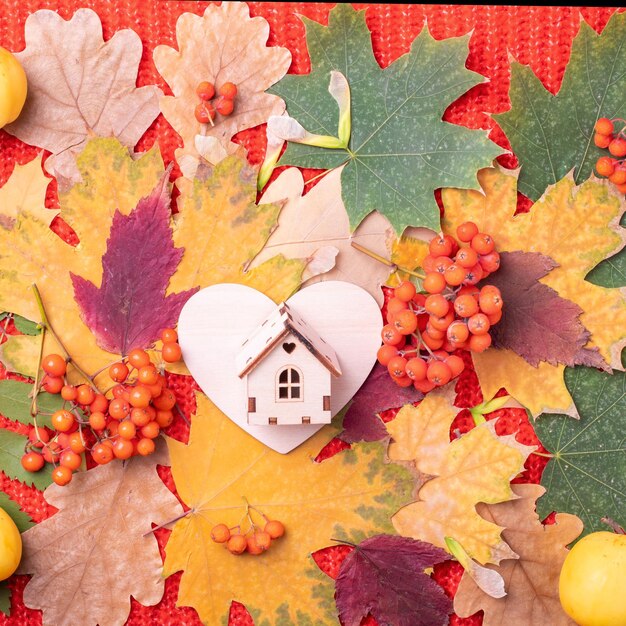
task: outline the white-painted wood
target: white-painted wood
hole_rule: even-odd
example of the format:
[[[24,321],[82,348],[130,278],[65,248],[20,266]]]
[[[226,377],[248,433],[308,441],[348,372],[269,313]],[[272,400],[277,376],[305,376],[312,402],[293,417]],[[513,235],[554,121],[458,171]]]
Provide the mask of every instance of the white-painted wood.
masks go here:
[[[276,418],[276,426],[291,425],[293,429],[302,425],[304,416],[312,424],[321,424],[330,423],[332,417],[330,408],[324,412],[324,396],[331,396],[331,380],[333,376],[315,355],[311,353],[298,337],[292,333],[288,333],[283,342],[277,346],[247,375],[248,387],[248,398],[254,398],[255,412],[248,411],[248,423],[269,426],[269,418]],[[297,384],[279,384],[279,373],[287,368],[294,370],[299,379]],[[296,399],[280,399],[280,390],[281,385],[285,390],[298,391]],[[294,349],[288,354],[283,348],[283,343]]]
[[[295,334],[303,344],[307,346],[330,372],[335,376],[341,376],[341,370],[334,350],[305,320],[289,307],[286,303],[282,302],[276,308],[243,342],[241,350],[236,356],[237,371],[240,378],[249,373],[280,343],[287,334],[291,332]]]
[[[280,453],[287,453],[314,434],[322,426],[317,424],[294,426],[263,426],[247,423],[247,381],[239,378],[235,360],[243,342],[278,306],[265,295],[249,287],[231,284],[220,284],[203,289],[190,298],[181,312],[178,328],[179,340],[186,365],[200,386],[219,409],[255,438]],[[353,284],[339,281],[330,281],[310,286],[298,292],[287,301],[289,307],[300,316],[335,350],[343,375],[331,379],[331,416],[337,414],[353,396],[366,379],[376,360],[376,353],[379,346],[382,317],[376,302],[365,290]]]

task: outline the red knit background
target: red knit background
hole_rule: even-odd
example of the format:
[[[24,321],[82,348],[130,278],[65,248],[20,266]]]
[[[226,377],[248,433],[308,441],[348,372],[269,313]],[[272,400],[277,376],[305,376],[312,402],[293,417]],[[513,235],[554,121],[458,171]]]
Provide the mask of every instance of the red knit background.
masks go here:
[[[491,139],[510,150],[505,136],[488,114],[506,111],[509,107],[510,57],[529,65],[550,92],[557,93],[570,54],[571,44],[583,19],[600,33],[615,8],[605,8],[355,4],[355,8],[364,8],[376,58],[384,68],[409,50],[410,45],[426,23],[435,39],[471,34],[467,67],[487,77],[489,82],[476,86],[449,107],[444,119],[473,128],[491,129]],[[172,93],[154,67],[152,53],[155,46],[161,44],[176,46],[175,26],[178,16],[184,12],[202,13],[209,3],[171,0],[2,0],[0,23],[0,46],[18,52],[24,48],[24,22],[30,13],[43,8],[55,10],[68,20],[77,8],[93,8],[101,18],[105,40],[122,28],[133,28],[143,40],[144,51],[139,70],[138,85],[156,84],[167,93]],[[297,15],[303,15],[325,24],[333,4],[249,2],[251,15],[264,17],[270,24],[269,45],[282,45],[292,52],[291,73],[307,73],[310,68],[303,25]],[[156,607],[144,607],[132,599],[128,623],[137,626],[156,625],[201,624],[194,609],[175,607],[180,577],[178,573],[166,580],[164,600]],[[0,472],[0,487],[38,522],[53,514],[55,509],[47,505],[41,493],[9,479]],[[39,151],[0,131],[0,186],[6,182],[16,163],[23,164],[33,159]],[[180,138],[160,115],[136,147],[143,151],[158,142],[166,163],[173,160],[175,148],[181,145]],[[10,618],[0,614],[0,625],[27,626],[41,624],[41,613],[24,608],[21,596],[28,577],[16,576],[9,580],[14,595]],[[518,433],[518,440],[526,444],[539,444],[524,411],[511,409],[495,412],[489,419],[499,417],[498,430],[502,433]],[[475,375],[469,366],[457,384],[457,406],[472,406],[482,400]],[[260,127],[238,134],[237,141],[247,147],[250,161],[258,163],[262,160],[265,144],[265,127]],[[452,597],[463,572],[456,563],[447,562],[435,569],[434,577]],[[189,415],[193,412],[193,380],[172,375],[170,382],[184,411]],[[335,576],[346,551],[344,547],[327,549],[315,555],[318,564],[329,576]],[[541,457],[531,455],[523,475],[516,480],[520,482],[539,482],[544,465]],[[229,624],[243,626],[253,624],[243,606],[233,603]],[[187,441],[188,428],[181,418],[168,429],[168,435]],[[451,430],[467,431],[474,425],[466,410],[459,414]],[[481,613],[465,620],[451,615],[450,625],[477,626],[483,622]],[[55,182],[49,185],[46,205],[51,208],[58,206]],[[27,434],[27,428],[0,417],[0,426]],[[71,241],[71,234],[59,219],[52,226],[62,236]],[[169,470],[160,467],[160,474],[171,490],[175,491]],[[334,441],[321,454],[322,459],[343,447]],[[169,531],[156,531],[162,553]],[[518,165],[513,155],[500,158],[508,168]],[[529,202],[520,196],[519,210],[528,210]],[[391,410],[383,417],[390,420],[395,413]],[[363,621],[370,626],[376,623],[369,618]],[[7,375],[0,368],[0,377]]]

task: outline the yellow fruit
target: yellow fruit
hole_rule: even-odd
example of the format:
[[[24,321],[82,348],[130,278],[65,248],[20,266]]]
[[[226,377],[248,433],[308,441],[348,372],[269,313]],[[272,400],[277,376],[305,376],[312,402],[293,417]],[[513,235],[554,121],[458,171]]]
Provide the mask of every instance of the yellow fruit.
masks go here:
[[[27,81],[25,72],[19,62],[12,53],[0,46],[0,128],[16,120],[20,113],[25,103],[27,92]]]
[[[626,595],[624,586],[626,581],[626,535],[609,532],[595,532],[581,539],[572,549],[566,558],[561,571],[559,583],[560,601],[566,613],[580,626],[626,626]]]
[[[4,580],[13,574],[17,568],[20,562],[22,553],[22,542],[20,533],[12,519],[3,509],[0,509],[0,580]]]

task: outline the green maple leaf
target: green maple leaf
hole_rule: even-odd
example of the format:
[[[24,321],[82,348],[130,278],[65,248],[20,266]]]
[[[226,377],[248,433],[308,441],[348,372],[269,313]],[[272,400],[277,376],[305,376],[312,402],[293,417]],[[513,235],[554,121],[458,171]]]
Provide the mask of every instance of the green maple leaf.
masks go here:
[[[609,153],[595,146],[593,141],[595,123],[601,117],[624,117],[626,108],[626,14],[614,14],[600,36],[584,21],[573,45],[570,61],[566,69],[561,87],[556,97],[547,91],[529,67],[513,62],[510,89],[511,111],[494,116],[506,134],[520,163],[519,191],[535,201],[540,198],[548,186],[557,182],[574,169],[574,179],[578,185],[591,175],[596,159]]]
[[[586,280],[594,284],[610,288],[620,288],[626,286],[626,247],[625,247],[610,258],[606,259],[599,264],[586,276]],[[626,213],[621,220],[621,226],[626,225]]]
[[[580,366],[565,369],[565,382],[581,417],[579,421],[567,416],[549,414],[540,416],[534,425],[536,433],[546,449],[553,455],[543,473],[542,484],[547,490],[546,494],[538,500],[537,511],[541,518],[553,511],[573,513],[581,517],[585,525],[584,534],[607,528],[601,522],[601,517],[608,516],[622,526],[626,523],[626,404],[626,373],[617,371],[612,375],[593,369]],[[626,350],[622,355],[622,361],[626,366]]]
[[[0,429],[0,469],[7,477],[18,480],[29,486],[33,486],[42,491],[52,483],[51,472],[53,468],[52,464],[46,463],[42,469],[37,472],[30,472],[24,469],[21,464],[21,458],[24,453],[24,447],[27,442],[27,438],[15,432],[5,429]]]
[[[304,18],[312,71],[305,76],[287,75],[269,91],[285,99],[289,113],[308,131],[314,134],[336,136],[339,119],[337,104],[327,91],[331,70],[341,72],[348,81],[351,95],[351,137],[347,148],[330,149],[290,143],[280,163],[303,167],[329,169],[345,164],[342,174],[342,195],[353,228],[374,209],[388,218],[399,233],[410,225],[440,230],[439,211],[433,192],[436,188],[449,187],[478,189],[476,170],[489,165],[503,151],[488,139],[484,131],[472,130],[442,121],[443,112],[457,98],[475,85],[485,81],[483,77],[465,68],[469,36],[435,42],[425,28],[415,40],[410,51],[384,70],[377,63],[372,50],[370,33],[366,26],[364,12],[357,12],[347,4],[340,4],[330,12],[328,28]]]

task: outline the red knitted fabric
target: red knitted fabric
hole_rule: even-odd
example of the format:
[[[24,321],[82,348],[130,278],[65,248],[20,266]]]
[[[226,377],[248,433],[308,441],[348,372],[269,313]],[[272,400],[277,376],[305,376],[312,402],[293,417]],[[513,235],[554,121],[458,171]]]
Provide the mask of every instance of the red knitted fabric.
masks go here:
[[[549,91],[557,92],[570,55],[571,45],[583,18],[600,33],[616,8],[537,7],[355,4],[356,9],[367,7],[366,16],[376,58],[384,68],[409,50],[410,44],[426,23],[435,39],[471,34],[467,67],[485,76],[488,81],[473,88],[448,108],[444,119],[473,128],[489,129],[491,138],[501,146],[511,149],[505,136],[488,114],[507,111],[511,57],[530,66]],[[24,48],[24,23],[28,15],[39,9],[54,9],[67,20],[80,7],[93,8],[101,18],[105,40],[122,28],[133,28],[145,44],[139,71],[138,85],[156,84],[167,93],[172,93],[156,71],[152,58],[153,48],[161,43],[176,47],[175,26],[178,16],[184,12],[203,13],[208,2],[162,0],[2,0],[0,19],[0,46],[18,52]],[[303,15],[325,24],[333,4],[289,2],[249,2],[252,16],[263,16],[270,24],[269,44],[287,47],[292,53],[291,73],[307,73],[310,67],[303,26],[297,15]],[[178,573],[167,580],[163,601],[155,607],[143,607],[133,599],[128,623],[134,626],[186,624],[201,624],[194,609],[175,607],[180,577]],[[38,522],[55,513],[38,491],[8,479],[0,472],[0,487]],[[0,186],[6,182],[16,163],[25,164],[37,155],[39,149],[26,145],[0,130]],[[136,147],[143,151],[158,142],[166,162],[172,161],[181,139],[160,115]],[[8,618],[0,613],[0,625],[29,626],[41,623],[41,614],[24,607],[21,596],[28,577],[16,576],[10,582],[13,592],[12,613]],[[526,444],[539,444],[523,410],[500,410],[489,418],[499,417],[498,430],[502,433],[518,433],[518,440]],[[475,375],[469,367],[457,383],[457,406],[472,406],[482,400]],[[250,160],[256,164],[262,161],[265,145],[265,127],[261,126],[239,134],[236,140],[247,148]],[[434,576],[450,596],[454,594],[462,573],[460,566],[449,561],[435,568]],[[335,546],[314,555],[319,566],[331,577],[336,576],[347,548]],[[194,409],[193,380],[171,375],[170,383],[188,417]],[[531,456],[518,482],[539,482],[545,462],[540,456]],[[251,625],[252,620],[243,606],[233,602],[230,625]],[[180,417],[168,430],[169,434],[184,441],[188,438],[188,427]],[[462,411],[450,429],[466,432],[473,424],[468,411]],[[451,616],[450,625],[477,626],[482,623],[481,613],[467,619]],[[64,238],[75,241],[75,236],[58,219],[52,226]],[[55,182],[49,186],[46,204],[50,208],[58,206]],[[26,433],[26,428],[0,417],[0,426]],[[160,475],[171,490],[175,489],[169,470],[161,467]],[[322,458],[337,451],[343,446],[335,441],[323,451]],[[161,529],[156,534],[162,550],[170,533]],[[504,166],[515,167],[518,163],[513,155],[500,158]],[[519,210],[527,210],[530,203],[520,195]],[[392,419],[396,412],[390,410],[383,418]],[[376,622],[369,617],[363,623],[370,626]]]

